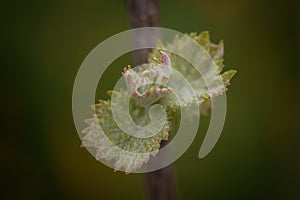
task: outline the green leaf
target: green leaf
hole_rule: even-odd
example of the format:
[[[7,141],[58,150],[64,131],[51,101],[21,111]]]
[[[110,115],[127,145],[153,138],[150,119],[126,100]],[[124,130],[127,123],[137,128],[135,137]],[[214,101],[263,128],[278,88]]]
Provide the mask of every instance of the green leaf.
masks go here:
[[[96,159],[103,159],[109,162],[113,163],[115,170],[122,170],[128,173],[132,172],[141,167],[144,163],[148,162],[150,155],[156,155],[160,146],[160,141],[168,139],[168,132],[170,129],[170,123],[168,120],[159,132],[154,136],[147,138],[140,138],[134,137],[122,131],[118,126],[114,120],[111,108],[111,100],[106,101],[100,100],[100,103],[93,106],[96,115],[92,118],[85,121],[89,126],[84,130],[83,145],[94,148],[96,151]],[[143,107],[132,97],[130,100],[130,112],[134,121],[142,126],[149,123],[148,111]],[[129,93],[126,91],[115,92],[115,93],[120,101],[128,97]],[[123,102],[116,102],[121,105]]]
[[[179,37],[175,37],[171,43],[165,45],[160,42],[158,44],[158,48],[167,51],[171,61],[173,70],[174,69],[184,76],[191,85],[193,89],[194,95],[187,94],[188,89],[185,84],[181,84],[182,82],[176,77],[171,76],[170,81],[177,82],[175,87],[179,93],[179,96],[185,97],[183,105],[179,103],[173,94],[168,94],[160,100],[163,104],[167,104],[172,107],[178,108],[183,106],[187,106],[196,101],[200,105],[205,102],[209,102],[211,98],[222,94],[226,91],[232,77],[235,75],[236,71],[232,70],[222,73],[224,66],[223,62],[224,50],[224,43],[222,41],[217,44],[211,43],[208,31],[199,34],[193,33]],[[192,47],[193,45],[190,41],[197,41],[205,51],[199,53],[195,53],[196,50]],[[186,60],[174,53],[169,53],[174,51],[182,55],[187,55],[186,52],[190,52],[188,56],[189,59],[199,65],[194,66]],[[157,57],[159,50],[154,50],[149,56],[149,60],[154,57]],[[209,103],[204,104],[202,107],[205,114],[209,108]],[[190,40],[187,36],[188,36],[194,40]]]

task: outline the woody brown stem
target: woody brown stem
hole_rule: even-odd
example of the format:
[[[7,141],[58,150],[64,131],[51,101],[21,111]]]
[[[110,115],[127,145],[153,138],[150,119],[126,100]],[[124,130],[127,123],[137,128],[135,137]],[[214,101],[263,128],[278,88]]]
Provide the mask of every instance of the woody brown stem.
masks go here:
[[[174,166],[170,165],[164,168],[153,172],[149,172],[145,174],[144,181],[145,179],[146,199],[149,200],[173,200],[177,199],[176,186],[175,187]],[[130,15],[130,22],[131,28],[148,27],[158,27],[159,25],[158,4],[158,0],[125,0],[125,3]],[[133,52],[133,62],[134,66],[137,66],[147,62],[148,55],[152,49],[141,49]],[[167,144],[168,141],[162,141],[161,146],[162,147]],[[146,37],[142,39],[148,39]]]

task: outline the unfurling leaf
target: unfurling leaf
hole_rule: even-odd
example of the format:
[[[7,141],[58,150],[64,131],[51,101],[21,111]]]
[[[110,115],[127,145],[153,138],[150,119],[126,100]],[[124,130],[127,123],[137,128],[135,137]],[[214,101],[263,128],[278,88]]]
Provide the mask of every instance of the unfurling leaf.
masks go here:
[[[149,63],[143,65],[137,69],[125,68],[122,74],[126,82],[127,88],[123,90],[110,92],[111,100],[100,100],[100,103],[93,106],[95,113],[91,119],[86,120],[88,126],[83,132],[83,145],[95,149],[96,153],[96,159],[103,160],[112,164],[116,170],[121,170],[129,173],[138,169],[148,162],[151,156],[155,156],[158,152],[162,140],[168,140],[171,125],[174,113],[182,108],[196,102],[200,107],[201,114],[207,114],[210,109],[210,102],[211,98],[222,94],[226,91],[231,79],[235,74],[236,70],[231,70],[223,72],[224,64],[223,65],[224,45],[222,41],[218,44],[211,43],[208,32],[203,32],[200,34],[193,33],[180,37],[176,37],[172,43],[164,45],[159,42],[157,48],[162,50],[154,50],[149,56]],[[166,112],[166,120],[162,123],[158,117],[155,122],[151,117],[151,108],[155,104],[160,104]],[[131,126],[129,122],[132,120],[137,126],[127,127],[131,134],[121,128],[114,117],[114,113],[111,108],[119,108],[118,118],[122,120],[124,126]],[[193,46],[186,37],[190,37],[202,47],[203,51],[197,54],[192,47]],[[192,94],[188,87],[183,83],[181,78],[174,73],[174,69],[179,73],[187,80],[194,92]],[[154,126],[160,126],[159,130],[152,134],[150,129],[145,128],[150,122]],[[176,54],[188,55],[189,62]],[[128,107],[130,116],[123,109],[129,103]],[[179,92],[177,97],[171,91],[175,89]],[[178,95],[182,99],[178,102]]]

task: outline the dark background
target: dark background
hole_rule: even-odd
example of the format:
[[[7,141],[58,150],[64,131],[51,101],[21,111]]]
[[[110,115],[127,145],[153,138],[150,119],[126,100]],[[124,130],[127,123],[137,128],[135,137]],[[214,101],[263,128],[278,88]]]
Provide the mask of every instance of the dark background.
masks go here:
[[[142,175],[117,173],[98,162],[84,149],[80,147],[80,140],[73,124],[71,104],[72,89],[77,70],[85,57],[97,44],[111,36],[129,28],[128,15],[123,1],[56,1],[1,1],[1,83],[1,132],[0,155],[1,199],[55,199],[144,199]],[[299,2],[286,0],[271,1],[253,0],[191,0],[179,1],[164,0],[160,2],[160,16],[161,26],[184,32],[198,32],[209,30],[214,43],[224,38],[225,46],[225,65],[238,71],[227,94],[228,108],[226,121],[221,138],[211,153],[201,161],[197,156],[209,118],[204,117],[199,134],[189,150],[176,162],[177,181],[181,199],[299,199],[299,155],[299,46],[299,18],[300,14]],[[115,61],[104,81],[105,88],[99,92],[99,97],[104,96],[104,91],[111,88],[110,80],[116,80],[120,75],[120,69],[131,63],[130,55],[126,55]]]

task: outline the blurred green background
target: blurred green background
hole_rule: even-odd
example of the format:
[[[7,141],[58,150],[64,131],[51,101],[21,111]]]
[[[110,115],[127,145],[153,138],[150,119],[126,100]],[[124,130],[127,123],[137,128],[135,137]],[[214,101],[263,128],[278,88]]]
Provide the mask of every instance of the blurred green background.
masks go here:
[[[143,176],[138,174],[125,175],[119,172],[115,173],[109,168],[96,161],[86,150],[80,147],[80,140],[73,124],[71,104],[72,87],[77,71],[86,55],[100,42],[117,33],[129,29],[128,14],[122,1],[88,1],[6,1],[1,3],[1,114],[1,163],[0,167],[1,179],[1,198],[10,199],[144,199]],[[226,0],[186,0],[160,1],[160,16],[161,26],[184,32],[200,32],[206,30],[210,31],[213,43],[223,39],[225,43],[225,64],[231,68],[238,69],[238,74],[234,78],[227,94],[228,106],[227,117],[221,138],[211,153],[204,159],[197,159],[198,152],[210,117],[204,117],[198,136],[187,152],[176,162],[177,182],[181,199],[296,199],[300,198],[299,169],[299,105],[299,32],[297,32],[299,6],[296,1]],[[115,61],[104,79],[106,89],[111,89],[111,81],[119,78],[121,70],[126,64],[131,64],[130,55],[126,55]],[[99,91],[99,97],[105,97],[104,92]]]

